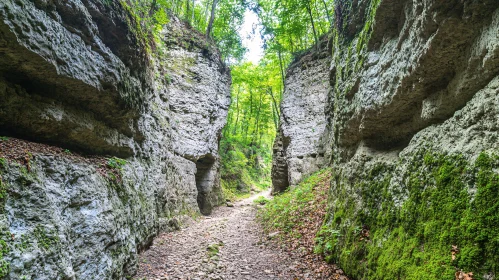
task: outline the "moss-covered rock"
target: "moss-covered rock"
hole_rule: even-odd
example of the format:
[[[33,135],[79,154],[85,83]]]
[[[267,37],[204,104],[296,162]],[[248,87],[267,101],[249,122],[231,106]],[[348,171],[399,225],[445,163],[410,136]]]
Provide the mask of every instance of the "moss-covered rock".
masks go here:
[[[330,261],[337,262],[350,275],[356,279],[453,279],[455,272],[461,270],[472,273],[480,278],[486,275],[495,275],[498,269],[499,259],[498,245],[499,233],[496,228],[499,221],[499,204],[496,200],[499,196],[499,175],[496,170],[499,166],[499,156],[482,153],[472,165],[462,155],[446,155],[429,151],[419,151],[409,160],[393,165],[379,163],[368,167],[357,175],[353,180],[349,180],[336,173],[331,193],[331,211],[317,238],[318,244],[317,251],[325,254]],[[392,176],[400,176],[402,181],[393,180]]]

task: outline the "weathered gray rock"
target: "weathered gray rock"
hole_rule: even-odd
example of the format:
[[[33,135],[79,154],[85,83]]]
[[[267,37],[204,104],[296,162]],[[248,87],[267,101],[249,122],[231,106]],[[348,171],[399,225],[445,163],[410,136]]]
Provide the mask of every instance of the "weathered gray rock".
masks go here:
[[[274,144],[272,173],[273,191],[278,192],[284,191],[289,185],[295,185],[300,182],[302,178],[318,170],[326,165],[328,161],[322,138],[326,127],[326,117],[325,112],[327,96],[329,88],[329,64],[331,59],[327,45],[327,38],[321,42],[319,50],[312,49],[297,59],[291,64],[286,73],[285,88],[281,104],[281,111],[279,132]]]
[[[302,111],[301,91],[289,91],[291,81],[298,85],[310,77],[310,73],[298,79],[308,68],[299,69],[292,65],[287,79],[282,111],[291,111],[302,119],[317,118],[316,123],[325,120],[326,126],[317,138],[322,139],[325,154],[331,153],[332,179],[328,215],[319,238],[319,248],[328,258],[341,264],[346,274],[358,279],[454,278],[456,271],[462,270],[486,279],[496,279],[494,264],[499,257],[494,250],[495,234],[482,235],[479,243],[472,230],[485,232],[494,227],[487,222],[494,220],[496,193],[488,192],[497,189],[498,128],[499,60],[499,1],[376,1],[337,1],[335,28],[331,37],[332,58],[329,70],[325,116],[312,111]],[[297,151],[289,149],[297,135],[310,137],[302,123],[282,120],[282,131],[276,140],[273,175],[278,188],[284,185],[283,174],[287,174],[291,184],[293,179],[290,156]],[[451,246],[457,246],[461,251],[451,260]],[[299,145],[299,151],[308,152],[311,145]],[[284,145],[284,136],[289,137],[289,145]],[[489,213],[486,218],[481,218],[481,213]]]
[[[426,1],[417,4],[406,2],[396,5],[392,3],[397,1],[381,1],[378,7],[369,8],[374,15],[372,26],[372,33],[359,30],[360,34],[353,39],[340,37],[339,41],[333,44],[333,63],[331,67],[331,79],[334,89],[331,93],[330,100],[334,107],[329,115],[333,117],[335,140],[342,158],[346,159],[353,154],[357,145],[362,141],[378,149],[389,149],[393,147],[406,145],[413,135],[427,126],[442,122],[467,103],[477,91],[486,86],[497,73],[497,46],[495,42],[497,35],[491,30],[497,30],[496,24],[492,22],[496,17],[497,1],[486,1],[464,4],[453,1]]]
[[[8,249],[0,259],[1,264],[9,264],[8,271],[0,270],[0,275],[11,279],[121,279],[136,272],[136,252],[145,249],[159,231],[177,229],[182,216],[198,213],[209,214],[213,206],[224,202],[220,188],[218,142],[230,101],[230,72],[221,61],[218,51],[199,34],[172,17],[160,34],[160,41],[150,51],[129,25],[131,18],[118,2],[85,0],[59,1],[36,1],[22,0],[0,2],[0,130],[0,134],[52,144],[75,151],[126,158],[126,163],[118,170],[120,177],[102,174],[101,167],[86,161],[45,152],[32,154],[30,170],[11,161],[0,169],[1,181],[6,186],[7,196],[0,224],[2,240],[7,241]]]
[[[199,52],[193,52],[185,49],[185,46],[168,44],[164,51],[169,62],[166,66],[170,84],[167,90],[170,102],[173,150],[184,157],[195,162],[197,170],[196,179],[199,193],[198,202],[202,213],[209,214],[213,205],[220,204],[223,200],[221,192],[213,189],[220,186],[220,181],[218,147],[220,133],[226,122],[226,118],[230,103],[229,95],[231,81],[228,68],[221,65],[216,66],[212,65],[214,61],[218,61],[219,57],[205,49],[203,41],[189,43],[194,44],[203,51]],[[184,25],[176,24],[165,30],[165,37],[175,38],[175,34],[181,34],[189,40],[191,35]]]

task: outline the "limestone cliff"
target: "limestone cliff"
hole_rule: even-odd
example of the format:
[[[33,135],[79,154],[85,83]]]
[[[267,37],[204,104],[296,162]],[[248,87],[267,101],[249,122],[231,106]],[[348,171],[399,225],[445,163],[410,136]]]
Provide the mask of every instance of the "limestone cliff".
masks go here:
[[[309,132],[301,136],[308,139],[322,138],[326,153],[330,153],[334,180],[331,186],[328,216],[318,236],[318,248],[328,259],[337,263],[354,279],[454,279],[470,272],[481,279],[495,279],[499,255],[495,249],[498,236],[493,224],[498,220],[496,198],[499,193],[497,166],[499,153],[497,124],[499,108],[499,1],[426,1],[356,0],[335,2],[336,19],[330,42],[332,59],[327,79],[330,83],[324,116],[320,115],[317,121],[328,120],[323,135],[317,136]],[[305,80],[293,72],[288,72],[282,110],[286,111],[291,101],[307,91],[290,91]],[[296,123],[285,129],[289,131],[303,131],[300,124]],[[310,113],[301,118],[315,118],[317,113]],[[316,75],[323,75],[323,68],[317,68]],[[289,143],[296,141],[291,137],[286,139]],[[288,178],[296,177],[288,170]],[[302,110],[300,105],[293,110]]]
[[[329,65],[331,58],[327,45],[327,40],[322,40],[318,50],[313,49],[306,52],[296,59],[289,67],[286,74],[285,89],[281,104],[280,126],[273,150],[273,163],[272,172],[273,192],[280,192],[285,190],[291,185],[295,185],[300,182],[303,177],[309,175],[325,166],[329,162],[328,158],[330,154],[326,155],[326,151],[331,149],[324,149],[323,136],[325,134],[326,122],[325,108],[329,89]]]
[[[191,213],[209,214],[212,207],[223,201],[219,180],[218,142],[230,101],[230,72],[221,61],[218,51],[200,35],[172,16],[159,35],[159,43],[151,43],[135,28],[137,21],[116,1],[77,0],[65,1],[7,1],[0,2],[0,135],[53,145],[39,146],[25,141],[3,138],[0,153],[0,177],[2,208],[0,222],[2,243],[0,275],[8,279],[120,279],[133,274],[136,268],[137,252],[148,245],[158,232],[178,227],[178,217]],[[93,156],[78,156],[75,152]]]

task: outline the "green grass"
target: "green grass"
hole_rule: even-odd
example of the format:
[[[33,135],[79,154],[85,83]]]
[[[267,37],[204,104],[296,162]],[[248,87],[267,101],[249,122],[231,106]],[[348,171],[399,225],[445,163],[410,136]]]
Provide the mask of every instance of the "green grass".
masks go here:
[[[301,235],[300,231],[305,222],[310,220],[310,215],[319,214],[316,211],[317,208],[325,209],[325,203],[326,191],[329,186],[328,182],[331,171],[330,169],[324,169],[310,176],[304,180],[297,186],[286,192],[275,196],[273,200],[267,202],[264,208],[258,214],[259,219],[263,224],[266,232],[277,231],[296,236]],[[326,186],[319,189],[319,183],[326,184]]]
[[[259,196],[258,198],[254,200],[254,203],[257,204],[263,205],[267,204],[270,200],[262,196]]]

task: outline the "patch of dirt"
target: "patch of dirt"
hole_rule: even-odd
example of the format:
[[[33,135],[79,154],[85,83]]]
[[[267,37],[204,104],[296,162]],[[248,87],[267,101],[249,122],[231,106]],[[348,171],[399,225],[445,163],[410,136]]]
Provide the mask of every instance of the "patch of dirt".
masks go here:
[[[316,274],[314,268],[305,266],[316,260],[308,258],[305,262],[302,255],[282,248],[267,235],[263,234],[263,230],[256,220],[257,206],[252,202],[262,194],[260,193],[237,203],[232,207],[217,207],[210,217],[202,217],[197,221],[177,232],[165,233],[157,237],[150,249],[142,253],[139,257],[139,271],[134,279],[256,279],[340,279],[341,275],[331,276],[320,276],[325,274]],[[264,192],[264,196],[269,197],[271,192]]]
[[[97,169],[97,172],[103,176],[107,177],[111,172],[117,177],[121,176],[116,169],[108,167],[108,158],[99,156],[83,155],[69,151],[69,150],[54,146],[8,137],[0,137],[0,158],[4,158],[10,162],[15,162],[26,167],[30,170],[31,162],[36,155],[51,155],[69,159],[74,162],[78,162],[95,165]]]

